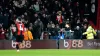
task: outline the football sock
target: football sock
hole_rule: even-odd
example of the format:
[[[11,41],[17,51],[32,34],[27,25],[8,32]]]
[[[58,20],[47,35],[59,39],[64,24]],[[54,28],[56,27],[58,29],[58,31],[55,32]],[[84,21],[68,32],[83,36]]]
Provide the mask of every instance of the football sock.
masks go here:
[[[16,47],[17,51],[19,49],[19,45],[17,43]]]

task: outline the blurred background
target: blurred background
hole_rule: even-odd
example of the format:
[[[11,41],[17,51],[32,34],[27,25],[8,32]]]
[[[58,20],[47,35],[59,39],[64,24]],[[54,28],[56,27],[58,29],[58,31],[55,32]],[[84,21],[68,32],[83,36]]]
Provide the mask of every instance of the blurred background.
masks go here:
[[[17,28],[16,27],[15,21],[19,21],[18,20],[22,21],[27,29],[27,30],[31,31],[33,38],[33,40],[42,39],[40,40],[47,39],[87,39],[87,35],[89,35],[84,33],[88,31],[87,29],[91,26],[91,29],[95,31],[97,33],[95,34],[92,32],[94,38],[92,39],[98,39],[100,38],[99,34],[100,26],[99,22],[100,22],[100,16],[99,10],[100,10],[99,6],[100,2],[99,0],[0,0],[0,40],[15,40]]]

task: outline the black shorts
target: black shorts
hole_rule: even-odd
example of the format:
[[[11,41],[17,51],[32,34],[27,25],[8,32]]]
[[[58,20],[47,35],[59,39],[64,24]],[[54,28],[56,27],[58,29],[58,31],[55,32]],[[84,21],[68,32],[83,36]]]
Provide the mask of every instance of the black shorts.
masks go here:
[[[17,35],[16,40],[16,42],[22,42],[24,40],[24,36],[22,35]]]

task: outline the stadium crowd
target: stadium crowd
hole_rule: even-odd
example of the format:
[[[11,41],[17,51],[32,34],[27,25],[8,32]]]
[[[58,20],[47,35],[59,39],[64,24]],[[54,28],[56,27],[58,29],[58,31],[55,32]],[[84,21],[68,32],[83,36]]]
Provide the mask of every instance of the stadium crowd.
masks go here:
[[[17,31],[15,23],[17,21],[22,21],[20,22],[24,23],[25,27],[29,34],[28,38],[29,37],[30,37],[29,39],[33,38],[34,39],[59,39],[57,38],[64,39],[86,39],[86,37],[87,33],[86,33],[89,23],[89,14],[90,10],[89,3],[92,3],[94,2],[94,0],[91,2],[91,0],[87,1],[88,0],[80,0],[82,1],[78,0],[0,0],[0,40],[6,39],[9,40],[15,39],[16,35],[15,31],[16,32]],[[90,25],[89,27],[94,30]],[[27,32],[24,34],[27,35]],[[93,33],[92,31],[91,33]]]

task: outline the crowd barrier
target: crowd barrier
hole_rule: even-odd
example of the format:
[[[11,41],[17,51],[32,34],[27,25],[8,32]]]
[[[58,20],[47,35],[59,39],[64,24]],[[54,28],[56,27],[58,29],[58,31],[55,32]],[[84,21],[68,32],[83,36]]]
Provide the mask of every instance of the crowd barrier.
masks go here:
[[[100,40],[95,40],[97,39],[93,40],[85,40],[87,39],[81,40],[74,40],[76,39],[71,40],[67,39],[62,39],[64,40],[39,40],[27,41],[23,41],[23,43],[19,46],[23,49],[100,49]],[[16,44],[15,41],[7,40],[0,40],[0,49],[15,49],[16,48]]]

